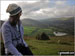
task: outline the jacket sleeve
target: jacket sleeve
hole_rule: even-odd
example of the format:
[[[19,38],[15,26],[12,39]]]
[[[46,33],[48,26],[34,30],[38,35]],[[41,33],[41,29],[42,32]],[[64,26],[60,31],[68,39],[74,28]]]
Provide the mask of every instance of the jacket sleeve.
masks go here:
[[[12,38],[9,26],[5,25],[3,26],[2,27],[2,34],[4,42],[5,47],[6,47],[9,52],[15,55],[19,55],[22,56],[20,52],[16,49],[12,43]]]
[[[24,34],[24,29],[22,25],[21,26],[22,30],[21,31],[22,39],[25,46],[26,47],[28,47],[27,43],[25,42],[23,38]]]

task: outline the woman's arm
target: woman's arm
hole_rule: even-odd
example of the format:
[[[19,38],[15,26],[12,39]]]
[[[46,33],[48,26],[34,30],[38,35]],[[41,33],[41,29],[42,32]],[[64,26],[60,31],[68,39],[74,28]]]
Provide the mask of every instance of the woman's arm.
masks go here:
[[[21,53],[16,49],[12,43],[12,40],[11,33],[10,29],[8,25],[3,25],[2,28],[2,34],[4,42],[4,44],[8,51],[12,53],[11,54],[17,55],[21,55]]]
[[[25,46],[26,47],[28,47],[27,43],[25,42],[23,38],[24,34],[24,29],[22,25],[21,26],[22,30],[21,31],[22,39]]]

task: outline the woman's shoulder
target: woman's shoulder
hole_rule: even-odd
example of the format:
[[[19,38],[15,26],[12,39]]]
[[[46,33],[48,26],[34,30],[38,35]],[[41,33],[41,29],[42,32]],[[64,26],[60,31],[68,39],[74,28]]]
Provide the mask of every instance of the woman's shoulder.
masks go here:
[[[9,21],[5,21],[2,25],[2,27],[10,27]]]

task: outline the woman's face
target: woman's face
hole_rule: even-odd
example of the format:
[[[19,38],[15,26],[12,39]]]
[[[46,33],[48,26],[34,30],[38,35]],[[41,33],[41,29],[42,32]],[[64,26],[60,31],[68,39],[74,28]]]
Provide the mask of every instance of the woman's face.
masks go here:
[[[15,26],[20,20],[20,17],[22,12],[21,11],[18,15],[10,18],[11,25]]]

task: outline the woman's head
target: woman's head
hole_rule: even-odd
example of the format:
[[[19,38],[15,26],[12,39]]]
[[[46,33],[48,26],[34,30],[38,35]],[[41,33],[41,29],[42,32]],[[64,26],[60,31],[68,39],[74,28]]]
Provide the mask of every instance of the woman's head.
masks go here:
[[[19,22],[22,11],[22,10],[18,5],[14,4],[9,4],[9,5],[6,11],[7,12],[10,14],[10,22],[14,25],[18,24],[16,23]]]
[[[22,11],[21,7],[16,4],[9,4],[7,8],[6,12],[10,14],[10,16],[14,16],[21,12]]]

